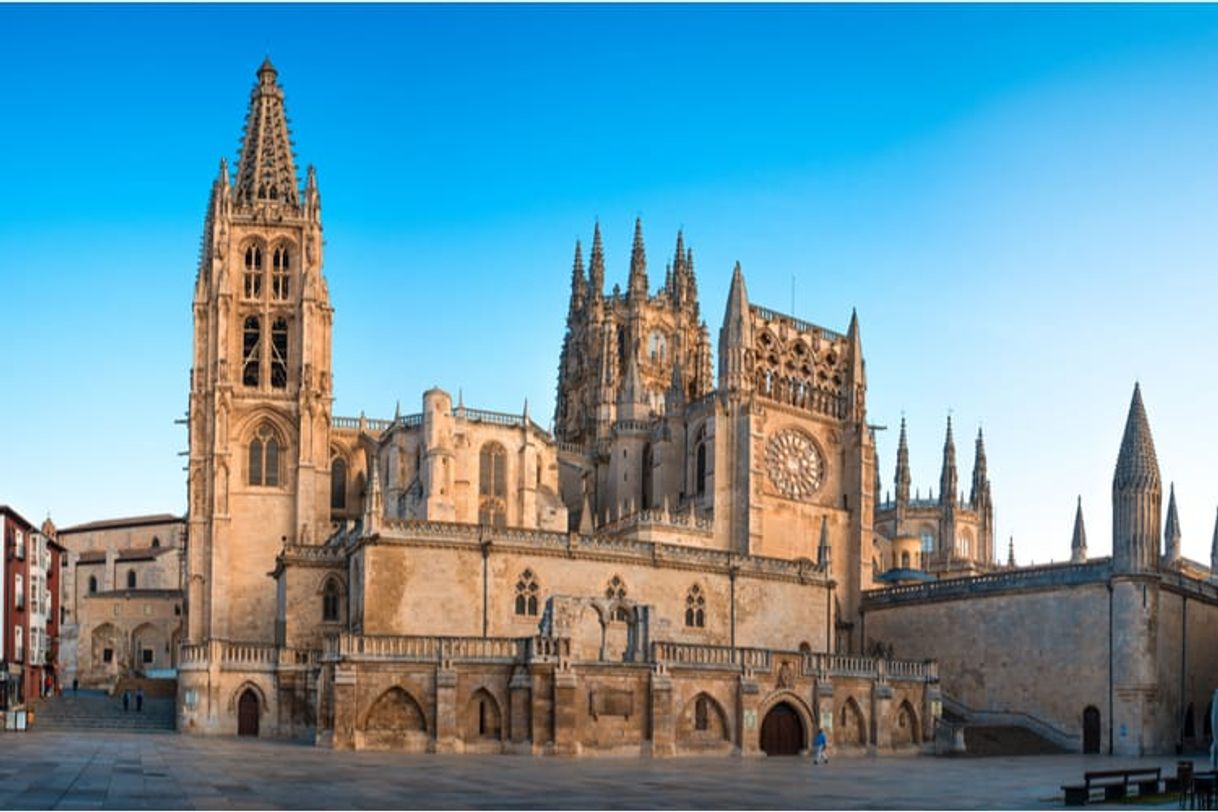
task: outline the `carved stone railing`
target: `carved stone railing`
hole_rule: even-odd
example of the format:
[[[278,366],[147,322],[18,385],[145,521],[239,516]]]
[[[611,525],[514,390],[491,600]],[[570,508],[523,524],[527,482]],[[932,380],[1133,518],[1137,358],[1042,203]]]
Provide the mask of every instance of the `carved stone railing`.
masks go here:
[[[480,422],[511,427],[529,427],[548,440],[552,439],[551,434],[536,423],[522,414],[514,414],[490,411],[459,406],[453,408],[453,416],[473,422]]]
[[[834,342],[846,340],[846,336],[831,330],[758,305],[750,305],[750,310],[756,315],[765,321],[772,322],[785,322],[801,333],[821,334],[826,339]]]
[[[316,651],[282,648],[274,644],[250,642],[237,642],[213,639],[201,644],[181,644],[178,653],[179,670],[188,671],[204,670],[216,664],[223,670],[234,671],[273,671],[281,667],[316,666],[318,655]]]
[[[282,555],[286,558],[291,558],[299,560],[313,561],[338,564],[343,562],[344,552],[340,547],[327,545],[323,546],[311,545],[288,544],[284,547]]]
[[[747,668],[762,671],[769,671],[772,663],[772,652],[767,649],[742,648],[726,646],[682,643],[666,641],[655,641],[652,645],[652,662],[678,666],[715,667],[731,669]]]
[[[557,444],[560,452],[564,452],[579,455],[583,455],[586,453],[586,449],[582,444],[569,442],[559,442]]]
[[[324,651],[326,657],[363,660],[378,660],[402,662],[442,662],[451,661],[474,662],[511,662],[520,659],[525,652],[527,638],[494,638],[472,637],[359,635],[343,633],[334,638],[327,639]]]
[[[331,416],[331,427],[338,429],[347,429],[364,430],[376,433],[381,433],[392,427],[395,421],[382,419],[368,418],[363,416],[354,417]]]
[[[856,655],[829,653],[804,653],[802,674],[832,677],[854,677],[900,681],[932,682],[938,679],[937,661],[921,661],[897,660]]]
[[[684,509],[670,510],[664,507],[636,511],[603,525],[598,529],[607,533],[617,533],[635,529],[668,528],[690,531],[705,535],[713,532],[713,519],[699,516],[693,502],[689,501]]]
[[[980,594],[1078,584],[1105,580],[1111,573],[1111,561],[1106,558],[1075,564],[1067,563],[1016,569],[968,577],[954,578],[919,584],[863,591],[861,607],[865,610],[884,606],[923,601],[956,599]]]

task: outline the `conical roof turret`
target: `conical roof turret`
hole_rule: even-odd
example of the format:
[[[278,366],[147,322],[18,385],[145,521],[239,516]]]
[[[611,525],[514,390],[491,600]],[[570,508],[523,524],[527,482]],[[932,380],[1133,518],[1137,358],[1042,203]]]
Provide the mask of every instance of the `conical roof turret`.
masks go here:
[[[294,164],[294,158],[284,103],[284,92],[277,82],[277,72],[268,57],[257,72],[258,80],[251,93],[237,175],[235,198],[239,205],[258,203],[281,203],[294,206],[298,204],[298,186]]]
[[[1161,483],[1157,458],[1139,384],[1135,384],[1114,476],[1114,488],[1121,489],[1132,487],[1158,487]]]
[[[1086,561],[1087,557],[1087,549],[1086,536],[1083,515],[1081,507],[1081,494],[1078,499],[1071,543],[1071,563],[1082,563]]]
[[[737,262],[734,269],[719,339],[720,388],[731,391],[743,391],[750,387],[751,377],[746,367],[747,354],[752,348],[752,328],[746,287],[741,265]]]

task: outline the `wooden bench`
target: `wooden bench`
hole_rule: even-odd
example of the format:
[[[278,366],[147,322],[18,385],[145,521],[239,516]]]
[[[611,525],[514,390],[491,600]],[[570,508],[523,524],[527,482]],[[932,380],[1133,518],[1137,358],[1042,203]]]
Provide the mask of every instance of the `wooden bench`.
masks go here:
[[[1092,791],[1103,789],[1103,801],[1118,800],[1128,796],[1131,785],[1137,786],[1137,795],[1145,795],[1158,793],[1161,781],[1161,767],[1095,771],[1089,771],[1084,774],[1084,783],[1080,785],[1062,785],[1065,792],[1065,806],[1080,806],[1090,802]]]

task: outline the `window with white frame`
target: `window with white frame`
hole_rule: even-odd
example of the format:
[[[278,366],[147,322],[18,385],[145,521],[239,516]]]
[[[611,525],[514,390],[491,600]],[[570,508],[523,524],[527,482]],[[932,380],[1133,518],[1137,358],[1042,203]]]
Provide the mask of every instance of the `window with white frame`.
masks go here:
[[[24,628],[17,624],[14,628],[14,660],[18,662],[24,662],[24,637],[23,639]]]
[[[25,559],[25,539],[23,531],[16,531],[14,544],[15,548],[15,555],[17,559]]]
[[[14,580],[14,606],[18,609],[23,609],[25,605],[25,596],[24,579],[21,574],[16,574]]]

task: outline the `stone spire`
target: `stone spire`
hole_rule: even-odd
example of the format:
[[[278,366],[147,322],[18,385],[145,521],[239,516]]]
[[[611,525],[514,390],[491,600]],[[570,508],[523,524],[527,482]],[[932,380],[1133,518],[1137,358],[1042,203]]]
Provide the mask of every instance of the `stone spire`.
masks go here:
[[[235,195],[236,202],[240,205],[268,202],[298,205],[298,188],[291,141],[284,105],[284,92],[277,82],[277,72],[268,57],[257,71],[258,82],[252,90],[238,168]]]
[[[627,419],[642,420],[648,416],[648,402],[647,393],[641,378],[636,357],[637,353],[629,352],[627,356],[626,367],[618,400],[618,419]]]
[[[940,484],[940,504],[954,509],[956,499],[958,479],[956,461],[956,453],[952,428],[951,416],[948,414]]]
[[[636,218],[627,291],[629,298],[635,298],[645,301],[648,293],[648,282],[646,270],[646,261],[641,218]]]
[[[752,347],[752,328],[746,287],[741,265],[737,262],[734,269],[723,324],[720,331],[719,346],[719,388],[732,392],[743,392],[750,390],[752,378],[746,366],[747,355]]]
[[[582,309],[587,290],[584,274],[581,243],[578,239],[576,241],[572,272],[569,314],[573,315]]]
[[[1009,537],[1008,558],[1007,566],[1013,569],[1016,565],[1013,542],[1013,536]]]
[[[1181,534],[1174,491],[1174,483],[1171,483],[1169,501],[1164,532],[1164,560],[1168,565],[1178,563],[1181,558]]]
[[[822,521],[818,549],[818,567],[823,571],[827,573],[831,571],[831,548],[829,542],[829,536],[827,524],[827,516],[822,516]]]
[[[898,445],[896,471],[894,480],[896,501],[898,505],[908,505],[910,494],[911,476],[909,464],[909,453],[907,441],[906,420],[902,415]]]
[[[1081,495],[1079,495],[1071,544],[1071,563],[1084,563],[1087,559],[1087,551],[1086,536],[1083,515],[1081,507]]]
[[[589,284],[593,298],[603,297],[605,281],[605,267],[604,254],[601,233],[599,226],[599,220],[594,224],[594,231],[589,263]]]
[[[1161,480],[1152,438],[1139,386],[1135,385],[1113,481],[1113,558],[1115,572],[1152,572],[1158,564],[1158,540],[1161,504]]]
[[[1211,554],[1211,574],[1218,577],[1218,518],[1216,518],[1215,527],[1212,541]]]
[[[988,477],[987,461],[982,430],[979,426],[975,447],[975,459],[972,478],[972,486],[970,494],[970,502],[975,508],[989,501],[990,490]]]
[[[857,311],[852,309],[852,314],[847,333],[848,351],[848,361],[850,373],[850,387],[847,395],[848,401],[848,411],[852,419],[860,423],[865,420],[865,394],[866,388],[865,365],[861,343],[861,338]]]

